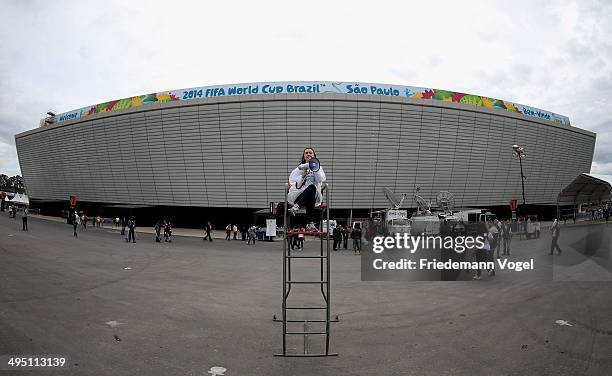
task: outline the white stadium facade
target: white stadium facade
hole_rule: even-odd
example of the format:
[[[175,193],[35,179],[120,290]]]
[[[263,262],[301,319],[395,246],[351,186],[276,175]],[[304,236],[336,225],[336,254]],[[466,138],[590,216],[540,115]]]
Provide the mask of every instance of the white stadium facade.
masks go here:
[[[523,160],[526,202],[536,208],[556,205],[557,195],[580,174],[590,172],[596,134],[570,125],[567,117],[531,107],[482,96],[428,88],[381,84],[334,82],[274,82],[215,86],[167,91],[116,100],[48,117],[37,128],[15,135],[19,160],[28,193],[33,205],[54,210],[66,205],[70,196],[77,196],[79,204],[93,212],[113,208],[148,208],[150,213],[173,211],[173,215],[191,217],[215,217],[223,220],[253,212],[283,200],[288,173],[298,164],[303,149],[312,145],[327,175],[332,212],[366,211],[388,207],[382,188],[387,187],[398,194],[407,193],[409,198],[418,186],[424,198],[434,198],[440,190],[454,193],[455,206],[505,208],[511,199],[522,200],[519,160],[513,159],[512,144],[524,146],[527,158]],[[416,207],[414,201],[407,199],[403,207]]]

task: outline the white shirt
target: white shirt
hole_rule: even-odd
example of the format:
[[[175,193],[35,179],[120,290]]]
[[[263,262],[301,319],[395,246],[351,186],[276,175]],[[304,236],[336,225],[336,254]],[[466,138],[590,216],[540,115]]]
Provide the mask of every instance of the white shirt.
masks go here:
[[[322,196],[321,191],[322,183],[326,181],[326,176],[322,167],[316,172],[307,169],[307,164],[302,164],[294,169],[289,176],[289,180],[290,186],[288,196],[288,201],[290,204],[294,204],[295,200],[309,185],[314,185],[317,191],[316,200],[316,206],[322,202]],[[301,176],[304,170],[309,171],[305,176]]]

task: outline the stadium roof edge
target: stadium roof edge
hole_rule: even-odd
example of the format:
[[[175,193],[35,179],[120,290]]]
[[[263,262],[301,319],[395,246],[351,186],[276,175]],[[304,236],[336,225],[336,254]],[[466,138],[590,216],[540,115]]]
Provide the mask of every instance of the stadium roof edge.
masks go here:
[[[360,96],[367,95],[410,98],[422,100],[436,100],[517,113],[530,117],[556,122],[570,126],[569,117],[544,110],[494,98],[478,95],[439,89],[411,86],[355,82],[313,81],[294,81],[292,82],[266,82],[244,83],[198,87],[160,92],[124,98],[101,103],[66,112],[50,117],[55,122],[63,122],[89,116],[96,113],[107,112],[149,105],[155,103],[162,103],[174,101],[189,101],[205,98],[226,97],[250,95],[263,95],[267,96],[281,94],[342,94]],[[44,126],[46,119],[42,119],[40,126]]]

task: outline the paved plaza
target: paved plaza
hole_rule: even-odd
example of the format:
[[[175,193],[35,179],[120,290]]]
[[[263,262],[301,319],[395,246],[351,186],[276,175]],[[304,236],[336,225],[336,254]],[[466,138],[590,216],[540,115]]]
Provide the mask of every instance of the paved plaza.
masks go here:
[[[273,356],[281,350],[281,325],[271,319],[281,311],[282,271],[282,242],[258,242],[253,246],[240,241],[203,242],[201,237],[175,236],[172,243],[155,243],[153,234],[139,232],[137,244],[129,243],[113,228],[79,230],[78,239],[72,236],[72,225],[31,217],[28,232],[21,231],[21,218],[11,219],[2,212],[0,228],[0,354],[50,354],[68,356],[71,368],[53,371],[0,371],[0,375],[206,375],[213,366],[226,367],[225,375],[612,375],[612,272],[610,266],[612,223],[571,224],[564,227],[560,241],[562,256],[549,256],[550,232],[543,231],[541,239],[513,241],[512,260],[534,259],[536,272],[497,271],[497,276],[479,281],[441,282],[361,282],[360,257],[347,250],[332,253],[331,313],[340,320],[332,325],[331,349],[340,356],[324,358],[285,358]],[[316,304],[322,299],[318,287],[296,286],[288,299],[297,304]],[[319,273],[315,263],[304,260],[295,267],[296,279]],[[298,336],[288,343],[291,350],[301,352],[304,340]],[[307,241],[305,254],[317,252],[318,241]],[[310,350],[319,350],[322,342],[312,336]],[[315,312],[301,318],[315,319]]]

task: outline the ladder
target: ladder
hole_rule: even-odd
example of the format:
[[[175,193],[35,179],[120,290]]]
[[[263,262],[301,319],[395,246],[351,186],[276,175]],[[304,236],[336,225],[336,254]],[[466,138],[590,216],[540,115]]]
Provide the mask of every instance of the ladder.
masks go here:
[[[335,356],[339,354],[330,352],[330,322],[338,322],[338,315],[332,320],[330,312],[330,253],[329,234],[327,234],[325,244],[323,238],[325,234],[321,231],[309,232],[303,232],[304,235],[320,236],[320,251],[318,255],[296,255],[291,253],[291,246],[288,239],[297,232],[290,231],[290,216],[288,216],[287,203],[288,184],[286,184],[286,192],[284,212],[283,264],[282,319],[277,318],[274,314],[273,321],[282,322],[282,352],[274,356],[291,357],[314,357]],[[325,306],[288,306],[287,301],[293,284],[310,285],[319,285],[322,296],[325,302]],[[292,260],[298,261],[319,260],[320,270],[320,280],[298,281],[292,279]],[[312,310],[325,311],[325,319],[307,320],[287,319],[287,310],[293,311]],[[328,186],[324,183],[321,191],[325,193],[324,207],[315,208],[320,211],[319,222],[319,229],[322,230],[323,221],[325,217],[329,233],[329,191]],[[288,353],[287,348],[287,335],[303,335],[303,353]],[[321,353],[310,353],[309,348],[310,336],[325,336],[325,351]],[[287,323],[303,323],[303,331],[287,331]],[[325,331],[309,331],[312,323],[325,323]]]

